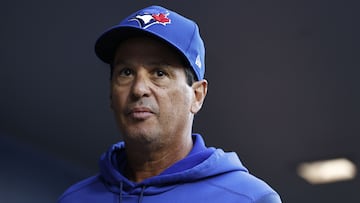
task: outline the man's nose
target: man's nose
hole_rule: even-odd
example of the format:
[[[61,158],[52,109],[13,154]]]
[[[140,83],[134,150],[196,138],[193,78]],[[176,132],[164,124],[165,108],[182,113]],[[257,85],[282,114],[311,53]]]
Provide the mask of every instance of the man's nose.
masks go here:
[[[150,96],[151,91],[150,90],[150,80],[148,75],[146,74],[148,73],[142,72],[141,71],[137,73],[134,79],[132,86],[132,93],[135,98],[147,97]]]

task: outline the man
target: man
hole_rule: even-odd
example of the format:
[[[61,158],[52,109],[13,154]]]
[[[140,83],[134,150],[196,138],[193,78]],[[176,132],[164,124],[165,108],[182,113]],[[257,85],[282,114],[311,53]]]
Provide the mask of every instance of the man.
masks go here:
[[[95,47],[97,56],[111,66],[111,106],[124,141],[113,145],[100,159],[100,173],[70,187],[59,199],[60,203],[80,202],[93,203],[118,202],[181,203],[200,202],[209,203],[213,202],[240,203],[277,203],[281,202],[279,195],[263,181],[248,173],[247,169],[243,166],[235,153],[226,153],[220,149],[206,147],[200,134],[192,134],[192,127],[194,115],[201,109],[207,92],[207,82],[204,78],[205,67],[204,60],[205,52],[203,43],[196,23],[174,12],[158,6],[152,6],[134,13],[115,26],[103,33],[97,41]]]

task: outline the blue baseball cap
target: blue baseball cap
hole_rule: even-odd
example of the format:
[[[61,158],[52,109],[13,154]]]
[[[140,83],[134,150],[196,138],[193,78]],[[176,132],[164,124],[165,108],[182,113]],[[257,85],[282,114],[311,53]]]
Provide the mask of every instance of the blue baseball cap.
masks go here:
[[[95,46],[96,55],[104,62],[110,64],[112,63],[117,46],[124,40],[130,37],[136,36],[149,35],[159,39],[165,42],[169,45],[173,47],[181,53],[189,63],[195,73],[197,80],[201,80],[204,78],[205,68],[205,49],[203,41],[201,38],[198,25],[193,21],[175,12],[159,6],[150,6],[132,14],[116,25],[105,31],[97,40]]]

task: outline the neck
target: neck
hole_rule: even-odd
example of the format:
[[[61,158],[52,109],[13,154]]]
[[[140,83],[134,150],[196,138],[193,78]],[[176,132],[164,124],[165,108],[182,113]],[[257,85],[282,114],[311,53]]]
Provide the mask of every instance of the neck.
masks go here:
[[[135,182],[140,182],[148,178],[158,175],[165,170],[178,161],[184,158],[191,150],[193,145],[191,136],[187,136],[180,142],[175,140],[172,145],[160,146],[152,146],[151,143],[144,146],[144,143],[126,142],[126,148],[128,164],[125,170],[125,174],[127,178]]]

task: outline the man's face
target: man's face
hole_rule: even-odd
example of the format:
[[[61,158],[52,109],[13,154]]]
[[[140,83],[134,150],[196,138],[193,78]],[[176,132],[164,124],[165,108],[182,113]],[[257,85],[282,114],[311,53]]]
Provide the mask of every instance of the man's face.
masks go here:
[[[165,143],[181,139],[182,135],[191,133],[195,99],[194,89],[187,84],[183,65],[182,64],[179,55],[166,45],[152,38],[140,37],[142,38],[131,38],[120,44],[115,54],[113,68],[113,74],[111,84],[111,105],[115,115],[118,125],[122,132],[125,140],[135,140],[144,142],[159,143]]]

